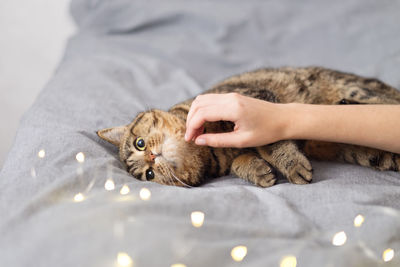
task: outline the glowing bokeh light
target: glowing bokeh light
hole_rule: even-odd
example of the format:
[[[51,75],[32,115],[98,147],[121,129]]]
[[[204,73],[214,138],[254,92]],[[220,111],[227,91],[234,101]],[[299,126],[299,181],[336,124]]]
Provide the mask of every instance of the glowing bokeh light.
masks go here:
[[[80,202],[84,200],[85,198],[83,194],[81,193],[79,193],[74,196],[74,201],[76,202]]]
[[[186,267],[186,265],[184,264],[179,263],[175,264],[172,264],[171,267]]]
[[[142,188],[140,191],[140,198],[143,200],[149,200],[151,196],[151,194],[150,190],[146,188]]]
[[[392,260],[394,256],[394,250],[390,248],[386,249],[382,254],[382,257],[383,261],[387,262]]]
[[[133,262],[131,258],[127,253],[123,252],[119,252],[117,256],[117,261],[119,266],[124,267],[128,267],[133,265]]]
[[[347,240],[347,236],[345,232],[343,231],[337,233],[333,236],[332,243],[333,245],[337,246],[341,246],[345,244]]]
[[[239,262],[243,260],[247,254],[247,247],[245,246],[235,246],[231,251],[231,256],[233,260]]]
[[[107,179],[104,186],[106,190],[110,191],[115,189],[115,185],[114,181],[110,178],[108,179]]]
[[[280,262],[280,267],[296,267],[297,265],[297,260],[295,256],[290,255],[288,256],[283,257],[281,261]]]
[[[79,163],[83,163],[85,160],[85,156],[83,152],[80,152],[76,154],[76,159]]]
[[[360,214],[356,216],[354,220],[354,226],[356,227],[360,227],[363,223],[365,219],[364,218],[361,214]]]
[[[192,225],[197,228],[202,226],[204,222],[204,213],[200,211],[195,211],[191,213],[191,217]]]
[[[124,186],[120,189],[120,193],[121,195],[125,195],[129,193],[130,192],[130,188],[126,185],[122,185]]]
[[[41,149],[38,153],[38,157],[40,158],[44,158],[46,153],[45,154],[45,150],[43,149]]]

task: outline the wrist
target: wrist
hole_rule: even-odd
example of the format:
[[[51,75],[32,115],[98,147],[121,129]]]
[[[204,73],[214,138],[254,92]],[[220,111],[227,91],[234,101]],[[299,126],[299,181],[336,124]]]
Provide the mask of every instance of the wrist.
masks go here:
[[[289,103],[287,104],[281,104],[283,109],[282,116],[282,130],[283,128],[282,134],[283,140],[299,139],[303,139],[305,134],[304,129],[310,128],[312,124],[312,112],[306,108],[309,106],[305,104],[293,103]]]

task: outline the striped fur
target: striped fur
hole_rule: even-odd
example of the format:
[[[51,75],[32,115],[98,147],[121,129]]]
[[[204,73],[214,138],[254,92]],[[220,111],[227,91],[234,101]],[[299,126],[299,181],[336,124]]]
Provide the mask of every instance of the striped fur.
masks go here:
[[[232,173],[261,187],[267,187],[276,183],[276,173],[280,172],[291,182],[297,184],[306,184],[312,180],[312,167],[307,157],[319,160],[329,160],[346,162],[382,170],[400,171],[400,155],[374,149],[352,145],[312,141],[283,141],[260,147],[243,149],[202,147],[184,141],[186,117],[193,99],[189,99],[172,107],[169,111],[151,110],[138,114],[131,124],[117,129],[124,129],[117,139],[107,136],[113,128],[106,129],[98,132],[100,137],[119,146],[121,160],[126,163],[128,172],[138,179],[146,180],[146,172],[151,169],[155,175],[151,180],[163,184],[181,186],[195,186],[201,184],[207,178],[219,177]],[[293,102],[315,104],[400,104],[400,92],[376,79],[366,78],[350,74],[317,67],[295,68],[262,69],[233,76],[216,85],[204,93],[223,93],[234,92],[267,101],[281,103]],[[233,130],[233,123],[220,121],[213,123],[206,123],[204,127],[206,132],[224,132]],[[145,151],[140,151],[133,145],[137,137],[143,137],[147,145]]]

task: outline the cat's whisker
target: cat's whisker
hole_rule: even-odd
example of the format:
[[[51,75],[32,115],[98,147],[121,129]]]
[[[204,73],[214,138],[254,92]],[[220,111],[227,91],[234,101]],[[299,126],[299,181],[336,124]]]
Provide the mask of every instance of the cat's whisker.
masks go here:
[[[169,169],[170,173],[172,176],[174,178],[183,185],[189,188],[191,188],[193,187],[185,183],[175,175],[172,169],[168,166],[166,167]]]
[[[170,176],[168,174],[167,176],[168,170],[166,170],[166,168],[165,164],[161,164],[159,167],[159,171],[162,173],[163,177],[161,181],[162,184],[169,185],[173,185],[173,182]]]
[[[168,177],[168,185],[169,185],[173,186],[174,184],[174,180],[170,177],[168,175],[167,179]]]
[[[168,185],[174,186],[175,184],[173,179],[170,175],[166,175],[166,178],[168,178],[169,184]],[[168,173],[171,173],[171,171],[169,167],[167,165]]]

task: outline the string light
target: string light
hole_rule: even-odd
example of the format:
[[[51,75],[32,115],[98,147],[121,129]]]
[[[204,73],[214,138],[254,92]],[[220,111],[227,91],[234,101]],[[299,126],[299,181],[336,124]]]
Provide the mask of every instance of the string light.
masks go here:
[[[146,188],[142,188],[140,191],[140,198],[143,200],[149,200],[151,196],[151,194],[150,190]]]
[[[74,201],[76,202],[80,202],[84,200],[85,198],[83,194],[81,193],[79,193],[74,196]]]
[[[364,220],[365,220],[363,216],[359,214],[359,215],[356,216],[354,220],[354,225],[355,227],[359,227],[363,224]]]
[[[76,159],[79,163],[83,163],[85,160],[85,156],[83,152],[80,152],[76,154]]]
[[[41,149],[38,153],[38,157],[40,158],[44,158],[46,153],[45,154],[45,150],[43,149]]]
[[[175,264],[172,264],[171,267],[186,267],[186,265],[184,264],[179,263]]]
[[[238,262],[242,261],[247,254],[247,247],[245,246],[235,246],[231,251],[231,256],[233,260]]]
[[[332,243],[333,245],[337,246],[341,246],[345,244],[347,240],[346,232],[342,231],[337,233],[333,236]]]
[[[110,178],[108,179],[107,179],[104,186],[107,191],[110,191],[115,189],[115,185],[114,181]]]
[[[195,211],[191,213],[191,217],[192,225],[197,228],[202,226],[204,221],[204,213],[200,211]]]
[[[390,248],[386,249],[382,254],[382,257],[383,261],[387,262],[392,260],[394,256],[394,250]]]
[[[120,190],[120,194],[123,195],[125,195],[129,193],[130,191],[129,187],[127,185],[123,185],[123,186]]]
[[[119,252],[117,256],[117,261],[119,266],[124,267],[128,267],[133,265],[133,262],[131,258],[127,253],[123,252]]]
[[[280,263],[280,267],[296,267],[297,265],[297,260],[295,256],[290,255],[288,256],[283,257]]]

